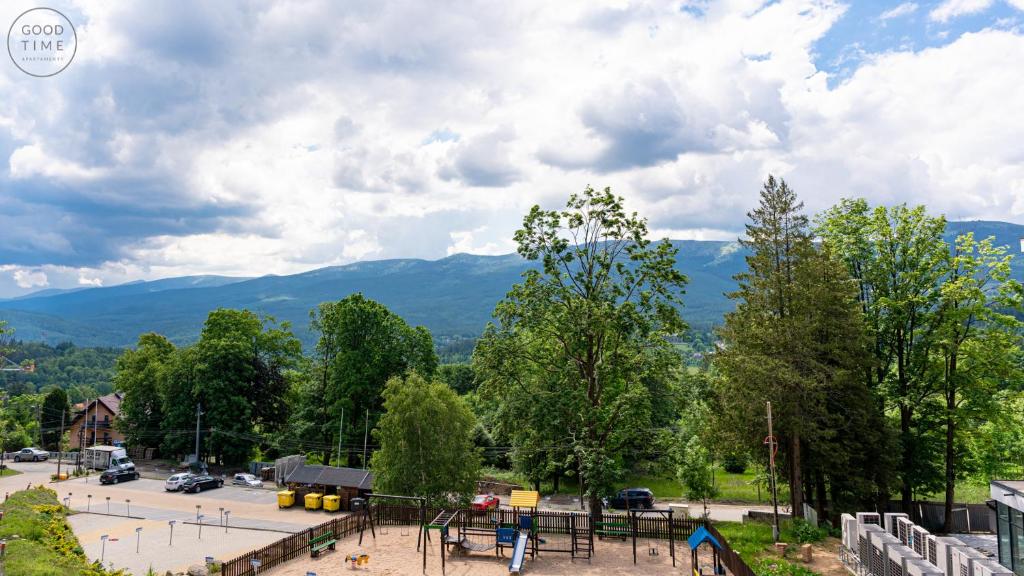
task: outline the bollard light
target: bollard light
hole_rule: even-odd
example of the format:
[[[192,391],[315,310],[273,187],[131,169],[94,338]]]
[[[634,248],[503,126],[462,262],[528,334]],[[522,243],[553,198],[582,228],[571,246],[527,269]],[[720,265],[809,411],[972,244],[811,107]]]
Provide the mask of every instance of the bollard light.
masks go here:
[[[140,541],[141,537],[141,533],[143,529],[142,527],[136,527],[135,531],[137,535],[137,545],[136,550],[137,554],[139,553]]]
[[[109,536],[105,534],[100,537],[102,543],[101,556],[101,563],[103,562],[105,555],[105,544]]]
[[[230,511],[225,511],[224,515],[225,515],[224,523],[225,533],[227,533],[228,529],[229,521]]]
[[[198,537],[197,539],[201,540],[201,531],[203,524],[202,525],[202,520],[204,517],[204,515],[200,515],[197,517],[198,527]]]
[[[110,496],[106,496],[107,509],[107,513],[109,516],[110,512]]]
[[[196,511],[197,523],[200,516],[200,513],[201,505],[196,505],[195,507],[196,509]]]
[[[90,494],[86,497],[88,498],[87,505],[87,512],[91,511],[91,501],[92,495]]]
[[[131,500],[126,498],[127,516],[131,517],[130,510],[130,504]]]
[[[223,507],[219,507],[220,517],[220,524],[223,525],[224,509]]]
[[[170,527],[169,547],[170,545],[171,547],[173,540],[173,529],[176,522],[175,520],[169,520],[168,523]]]

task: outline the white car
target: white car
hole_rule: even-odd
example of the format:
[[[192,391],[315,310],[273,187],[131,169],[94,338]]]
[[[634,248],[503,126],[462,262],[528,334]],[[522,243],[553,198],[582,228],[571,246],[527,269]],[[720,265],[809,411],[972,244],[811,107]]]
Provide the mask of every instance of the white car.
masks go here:
[[[48,452],[32,447],[27,447],[14,454],[13,458],[15,462],[28,461],[34,462],[47,460],[49,456]]]
[[[238,485],[250,487],[262,487],[263,485],[262,481],[258,479],[252,474],[239,473],[234,475],[232,482],[233,485]]]
[[[185,482],[190,478],[194,476],[192,473],[179,473],[171,476],[165,481],[165,490],[174,492],[181,491]]]

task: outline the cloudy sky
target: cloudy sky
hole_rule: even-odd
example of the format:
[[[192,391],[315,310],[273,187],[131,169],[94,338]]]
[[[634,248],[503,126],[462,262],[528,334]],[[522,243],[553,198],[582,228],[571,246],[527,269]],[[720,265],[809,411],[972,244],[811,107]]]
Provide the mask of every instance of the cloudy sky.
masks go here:
[[[908,2],[758,1],[407,1],[119,2],[50,0],[76,25],[78,53],[67,70],[49,79],[26,76],[4,55],[0,71],[0,298],[46,288],[96,285],[190,274],[284,274],[364,259],[512,252],[511,235],[531,204],[556,207],[587,184],[611,187],[647,217],[658,237],[735,239],[767,173],[783,175],[816,211],[844,196],[865,196],[877,203],[923,203],[951,218],[1024,221],[1024,0],[951,0]],[[0,30],[38,3],[6,0],[0,6]]]

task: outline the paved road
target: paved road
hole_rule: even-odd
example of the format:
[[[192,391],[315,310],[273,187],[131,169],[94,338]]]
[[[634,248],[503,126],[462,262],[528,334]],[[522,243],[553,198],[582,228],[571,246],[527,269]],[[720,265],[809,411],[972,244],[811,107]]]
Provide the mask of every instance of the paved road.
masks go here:
[[[206,556],[227,559],[278,540],[287,535],[326,521],[329,517],[325,512],[307,512],[300,507],[282,510],[276,506],[276,495],[273,490],[244,488],[229,485],[195,494],[165,492],[163,481],[145,478],[113,485],[99,485],[98,475],[55,483],[50,482],[50,475],[57,472],[56,462],[10,464],[23,474],[0,478],[0,491],[11,492],[42,484],[54,489],[62,500],[68,497],[71,509],[83,512],[68,518],[89,559],[102,559],[105,564],[128,569],[135,574],[144,574],[152,566],[159,574],[167,570],[184,571],[191,564],[202,563]],[[228,512],[226,529],[221,523],[221,510]],[[197,514],[203,515],[201,537],[199,526],[195,524]],[[142,528],[136,553],[136,528]]]

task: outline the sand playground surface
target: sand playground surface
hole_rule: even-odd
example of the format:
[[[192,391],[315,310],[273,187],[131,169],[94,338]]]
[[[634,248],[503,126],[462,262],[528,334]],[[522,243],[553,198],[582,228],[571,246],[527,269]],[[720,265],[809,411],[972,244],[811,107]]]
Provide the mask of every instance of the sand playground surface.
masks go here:
[[[273,569],[261,572],[261,576],[305,576],[311,572],[321,576],[390,575],[419,575],[424,573],[422,551],[416,552],[417,534],[415,530],[403,536],[397,527],[391,527],[387,535],[378,533],[375,540],[367,532],[361,548],[358,544],[358,534],[338,541],[336,551],[327,551],[315,560],[307,555],[287,562]],[[569,553],[540,552],[533,561],[527,553],[523,574],[532,575],[575,575],[586,576],[609,575],[671,575],[690,574],[690,551],[685,542],[676,542],[676,565],[673,569],[668,541],[658,541],[658,556],[648,555],[647,540],[637,540],[637,565],[632,563],[632,544],[630,540],[595,540],[595,552],[591,559],[572,559]],[[493,550],[460,557],[454,553],[446,557],[445,576],[507,576],[511,550],[506,548],[504,557],[496,558]],[[427,575],[438,576],[442,574],[439,543],[435,532],[431,541],[427,543]],[[353,570],[348,559],[352,554],[368,554],[369,562]]]

